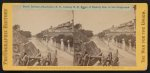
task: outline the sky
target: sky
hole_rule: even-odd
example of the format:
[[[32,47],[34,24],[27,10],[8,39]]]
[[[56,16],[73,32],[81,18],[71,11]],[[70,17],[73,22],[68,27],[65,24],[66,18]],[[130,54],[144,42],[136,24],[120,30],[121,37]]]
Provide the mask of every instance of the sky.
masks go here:
[[[13,11],[13,25],[17,24],[20,25],[21,29],[27,31],[31,31],[32,35],[34,35],[48,28],[50,28],[50,26],[52,26],[54,27],[62,23],[72,20],[73,17],[72,12],[71,10],[47,10],[43,9],[43,10],[38,9],[34,10],[28,9],[20,9],[16,7],[16,9],[14,6]],[[122,10],[120,9],[114,10],[110,9],[112,10],[75,10],[74,13],[74,20],[75,24],[78,23],[82,24],[82,27],[85,29],[92,30],[94,34],[96,34],[104,30],[109,28],[113,25],[118,25],[129,21],[135,18],[135,15],[133,10]]]

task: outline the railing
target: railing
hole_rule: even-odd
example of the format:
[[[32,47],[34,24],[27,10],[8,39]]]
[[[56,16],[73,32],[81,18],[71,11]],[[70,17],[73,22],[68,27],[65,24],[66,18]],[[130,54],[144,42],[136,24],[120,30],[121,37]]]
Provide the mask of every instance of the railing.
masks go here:
[[[62,40],[59,41],[62,43],[58,43],[52,40],[47,41],[43,40],[40,41],[46,46],[52,49],[56,49],[55,50],[57,49],[65,52],[71,55],[75,54],[74,53],[74,48],[70,46],[70,42],[69,41],[67,45],[69,46],[65,46]]]
[[[124,43],[126,42],[120,43],[116,42],[111,40],[112,41],[108,41],[103,39],[103,40],[107,45],[108,43],[110,47],[110,44],[120,49],[125,50],[125,51],[130,53],[131,54],[135,55],[136,49],[136,48],[131,46],[131,41],[130,43],[129,41],[130,45],[128,46]]]

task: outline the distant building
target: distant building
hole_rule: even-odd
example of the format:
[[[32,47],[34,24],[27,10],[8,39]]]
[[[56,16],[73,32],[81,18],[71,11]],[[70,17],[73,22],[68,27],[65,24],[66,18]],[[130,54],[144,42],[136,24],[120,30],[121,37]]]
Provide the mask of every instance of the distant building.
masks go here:
[[[69,21],[64,23],[57,25],[59,26],[53,27],[51,25],[51,27],[45,30],[44,31],[44,36],[50,36],[48,37],[55,36],[56,36],[60,34],[68,35],[72,35],[73,29],[73,23]]]
[[[109,36],[113,36],[121,34],[131,34],[135,35],[136,30],[136,26],[135,19],[128,22],[124,23],[123,23],[115,27],[114,26],[110,28],[103,31],[103,33],[104,31],[106,35]]]

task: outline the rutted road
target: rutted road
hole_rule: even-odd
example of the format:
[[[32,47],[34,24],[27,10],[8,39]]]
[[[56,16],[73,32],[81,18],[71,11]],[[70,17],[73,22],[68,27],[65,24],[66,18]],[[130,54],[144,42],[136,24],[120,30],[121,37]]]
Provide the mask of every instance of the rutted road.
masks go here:
[[[34,37],[32,38],[32,37],[30,41],[36,46],[36,48],[38,48],[40,50],[41,54],[43,57],[46,57],[48,53],[48,52],[52,52],[53,53],[55,52],[55,50],[57,50],[57,59],[58,59],[58,66],[72,66],[73,65],[73,56],[57,48],[53,47],[50,43],[47,44],[47,43],[44,42],[44,41],[41,41],[41,42],[37,38]],[[53,51],[53,52],[52,52]]]
[[[97,45],[104,53],[106,56],[110,51],[114,51],[115,52],[118,48],[119,56],[119,65],[122,66],[135,66],[136,64],[136,56],[129,53],[122,49],[120,49],[117,47],[111,44],[108,45],[112,48],[110,49],[106,43],[101,39],[97,38],[99,37],[94,36],[91,40],[95,42]]]

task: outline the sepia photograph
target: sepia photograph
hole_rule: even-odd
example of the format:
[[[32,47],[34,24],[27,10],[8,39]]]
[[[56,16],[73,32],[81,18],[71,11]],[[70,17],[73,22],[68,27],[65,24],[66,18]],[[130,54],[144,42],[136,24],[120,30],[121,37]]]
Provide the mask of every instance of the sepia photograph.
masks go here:
[[[125,10],[123,9],[116,9],[84,10],[65,10],[59,9],[61,10],[49,9],[24,9],[20,7],[14,6],[12,10],[13,38],[13,51],[12,56],[13,62],[12,62],[14,66],[136,66],[136,6],[134,5],[129,5],[129,8]]]

